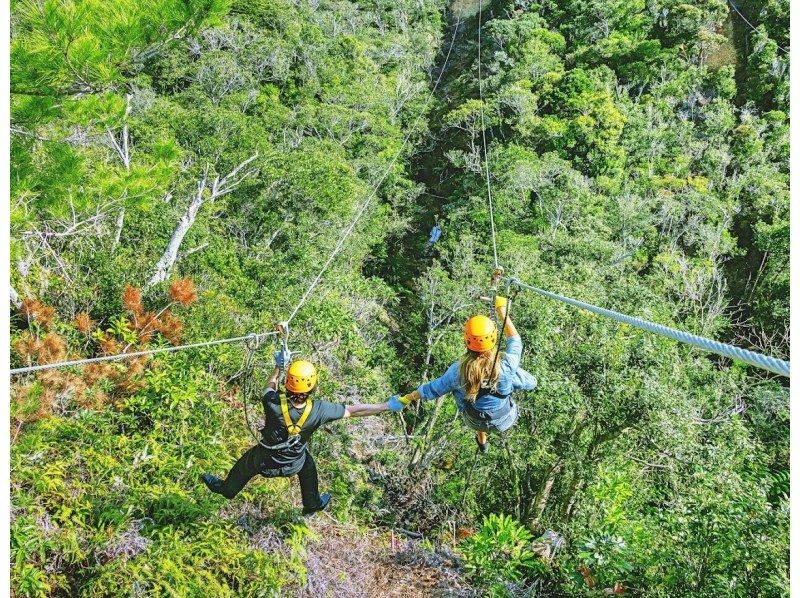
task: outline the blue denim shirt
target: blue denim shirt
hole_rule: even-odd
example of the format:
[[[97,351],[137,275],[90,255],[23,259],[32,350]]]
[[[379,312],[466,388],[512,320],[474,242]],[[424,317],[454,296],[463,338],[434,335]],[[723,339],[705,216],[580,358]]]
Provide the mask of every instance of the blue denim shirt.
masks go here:
[[[454,395],[459,411],[464,411],[465,389],[459,378],[459,369],[460,361],[455,361],[441,377],[422,385],[417,389],[423,401],[436,399],[450,392]],[[513,389],[512,383],[514,374],[519,366],[523,347],[520,335],[514,335],[506,339],[505,351],[500,358],[500,374],[496,392],[500,395],[509,395]],[[480,411],[489,412],[500,408],[504,402],[492,395],[487,395],[475,400],[475,408]]]

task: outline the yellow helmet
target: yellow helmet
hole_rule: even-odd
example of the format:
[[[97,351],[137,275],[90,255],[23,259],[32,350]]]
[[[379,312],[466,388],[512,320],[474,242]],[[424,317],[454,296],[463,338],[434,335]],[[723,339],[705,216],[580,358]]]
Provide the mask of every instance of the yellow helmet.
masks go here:
[[[311,363],[304,360],[298,360],[291,363],[287,369],[285,386],[288,391],[293,393],[302,394],[312,391],[316,386],[318,377],[316,367]]]
[[[464,339],[468,349],[472,351],[481,353],[495,348],[498,338],[496,327],[494,323],[489,317],[482,315],[476,315],[467,320],[464,327]]]

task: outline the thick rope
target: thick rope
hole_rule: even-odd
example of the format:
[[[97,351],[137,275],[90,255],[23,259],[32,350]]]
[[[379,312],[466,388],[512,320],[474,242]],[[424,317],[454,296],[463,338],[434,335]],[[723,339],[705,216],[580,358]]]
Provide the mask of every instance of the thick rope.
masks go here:
[[[388,176],[397,160],[414,133],[417,125],[425,113],[428,106],[433,98],[448,64],[461,21],[461,17],[458,17],[442,68],[430,92],[422,110],[415,120],[397,152],[390,161],[387,167],[367,198],[357,212],[354,219],[344,232],[328,258],[291,313],[286,322],[290,323],[305,303],[322,278],[327,269],[341,250],[346,240],[352,233],[356,225],[376,195],[378,190]]]
[[[758,32],[756,26],[750,21],[744,15],[733,1],[734,0],[729,0],[730,5],[746,24],[750,27],[753,32]],[[787,54],[789,53],[789,50],[777,44],[776,41],[776,47],[783,52]]]
[[[489,163],[489,154],[486,136],[486,131],[484,111],[482,70],[482,11],[483,9],[482,0],[479,0],[478,27],[478,48],[477,52],[478,72],[478,78],[482,142],[484,155],[485,174],[490,220],[491,234],[493,250],[494,264],[495,268],[499,267],[493,208],[493,201],[491,189]]]
[[[530,290],[542,296],[580,308],[650,332],[664,336],[728,358],[742,361],[751,365],[790,378],[790,362],[768,356],[703,337],[611,310],[603,308],[526,284],[512,278],[507,280],[518,287]]]
[[[12,376],[50,369],[84,365],[98,362],[113,361],[150,355],[186,350],[242,341],[276,335],[278,332],[264,332],[262,333],[252,333],[248,335],[185,345],[174,346],[149,350],[90,358],[18,368],[10,370]]]

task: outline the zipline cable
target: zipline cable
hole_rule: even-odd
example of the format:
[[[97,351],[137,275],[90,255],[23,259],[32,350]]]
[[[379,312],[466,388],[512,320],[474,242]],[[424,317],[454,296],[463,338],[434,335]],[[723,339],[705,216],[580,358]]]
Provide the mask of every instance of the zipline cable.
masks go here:
[[[109,361],[114,361],[131,358],[198,348],[250,340],[259,340],[263,337],[277,335],[277,332],[263,332],[261,333],[252,333],[247,335],[191,344],[168,347],[135,352],[104,356],[47,364],[18,368],[10,370],[11,376],[45,370]]]
[[[754,32],[758,32],[756,26],[754,26],[752,22],[748,20],[746,16],[741,12],[733,0],[728,0],[731,6],[734,10],[741,18],[751,29]],[[789,50],[779,45],[775,42],[777,48],[787,54],[789,53]]]
[[[526,284],[514,278],[504,278],[512,285],[529,290],[548,298],[580,308],[650,332],[664,336],[728,358],[742,361],[751,365],[790,378],[790,362],[767,356],[731,345],[696,335],[625,314],[597,306]]]
[[[543,296],[572,305],[615,320],[657,334],[733,359],[737,359],[746,363],[786,377],[790,377],[790,363],[785,361],[662,325],[596,306],[523,283],[515,278],[502,278],[509,283],[535,292]],[[484,154],[485,173],[490,219],[495,269],[499,267],[497,250],[490,177],[488,146],[486,141],[483,98],[482,61],[482,17],[483,1],[479,0],[478,27],[478,80],[482,139]],[[732,0],[728,1],[740,17],[755,31],[756,29],[739,10]],[[789,52],[780,46],[777,47],[785,52]]]
[[[494,263],[495,268],[499,267],[493,208],[493,201],[491,189],[489,163],[489,155],[486,137],[486,131],[484,111],[482,70],[482,11],[483,9],[482,0],[479,0],[478,27],[478,47],[477,51],[478,73],[479,101],[479,109],[480,113],[482,142],[484,155],[485,173],[489,211]]]
[[[354,219],[345,230],[332,252],[287,319],[289,324],[305,303],[321,279],[324,273],[341,250],[345,242],[350,235],[375,196],[378,190],[388,176],[398,158],[409,141],[425,111],[433,98],[448,64],[462,18],[458,16],[448,50],[441,70],[428,96],[421,112],[416,118],[398,150],[389,163],[387,167],[367,198],[357,212]]]

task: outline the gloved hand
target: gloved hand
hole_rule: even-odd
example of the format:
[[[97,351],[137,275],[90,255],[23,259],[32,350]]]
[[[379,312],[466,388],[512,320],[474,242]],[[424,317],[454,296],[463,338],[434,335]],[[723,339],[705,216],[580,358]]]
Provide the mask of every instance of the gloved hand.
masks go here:
[[[499,309],[507,306],[507,298],[496,294],[495,298],[494,305],[496,309]]]
[[[413,402],[421,399],[421,395],[419,394],[418,390],[415,390],[410,393],[400,397],[400,402],[404,404],[404,405],[408,405]]]
[[[406,404],[402,402],[400,396],[395,394],[388,400],[388,407],[391,412],[397,412],[401,411],[405,408]]]
[[[282,370],[285,370],[291,362],[291,352],[287,348],[274,352],[275,366]]]

